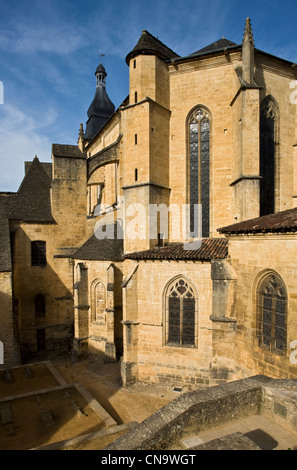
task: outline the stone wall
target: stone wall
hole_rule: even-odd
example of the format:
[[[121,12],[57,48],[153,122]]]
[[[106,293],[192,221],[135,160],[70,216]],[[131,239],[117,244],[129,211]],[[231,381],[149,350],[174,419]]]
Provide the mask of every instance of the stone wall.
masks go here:
[[[123,369],[127,363],[134,369],[133,377],[145,382],[155,382],[196,384],[209,385],[209,366],[212,360],[212,322],[210,318],[212,311],[212,291],[211,268],[210,263],[188,262],[174,262],[164,261],[152,261],[140,262],[137,270],[131,278],[125,285],[123,291],[124,348]],[[165,291],[169,282],[180,275],[184,276],[184,279],[190,279],[197,292],[198,319],[197,334],[197,347],[173,347],[165,344]],[[127,269],[127,277],[131,271]],[[127,264],[132,271],[131,265]]]
[[[242,235],[229,238],[229,252],[233,267],[237,275],[236,302],[235,314],[237,322],[236,347],[235,355],[239,374],[244,370],[246,374],[265,374],[275,378],[297,378],[297,365],[290,359],[293,350],[290,346],[292,341],[297,340],[297,322],[296,318],[297,304],[297,294],[296,259],[297,255],[296,234],[276,234],[260,234],[258,235]],[[256,302],[258,285],[263,276],[269,272],[274,273],[281,277],[285,285],[287,293],[287,336],[285,353],[281,355],[260,347],[257,337],[257,309]]]
[[[120,438],[108,446],[104,450],[114,451],[125,450],[160,450],[169,449],[173,443],[187,433],[197,433],[242,418],[257,414],[264,413],[273,418],[280,414],[291,413],[289,423],[292,429],[296,432],[297,424],[297,416],[296,409],[291,404],[296,400],[297,386],[296,381],[275,381],[263,376],[255,376],[249,378],[209,388],[207,390],[185,393],[166,405]],[[283,390],[290,390],[291,396],[285,396]]]
[[[17,345],[15,340],[13,318],[12,288],[12,276],[11,272],[0,272],[0,280],[1,290],[0,294],[1,316],[0,320],[1,324],[0,331],[0,369],[10,367],[18,364],[19,360]]]

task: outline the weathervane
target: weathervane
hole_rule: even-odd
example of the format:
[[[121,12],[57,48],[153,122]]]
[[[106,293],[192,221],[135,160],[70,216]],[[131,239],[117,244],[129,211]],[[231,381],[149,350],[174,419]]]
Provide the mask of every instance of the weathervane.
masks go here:
[[[100,52],[98,55],[98,57],[105,57],[105,53],[101,53],[101,49]]]

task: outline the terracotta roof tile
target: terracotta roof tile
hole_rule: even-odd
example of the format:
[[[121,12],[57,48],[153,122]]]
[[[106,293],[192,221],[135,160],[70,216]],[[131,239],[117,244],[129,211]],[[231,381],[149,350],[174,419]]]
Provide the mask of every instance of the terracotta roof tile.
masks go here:
[[[201,246],[199,242],[193,242],[192,249],[186,249],[187,245],[182,243],[174,244],[162,247],[158,247],[149,250],[130,253],[125,255],[125,259],[146,260],[188,260],[209,261],[213,259],[223,259],[227,257],[228,253],[228,241],[224,238],[206,238],[201,240]]]
[[[219,232],[223,234],[228,234],[261,233],[297,232],[297,208],[293,208],[288,210],[252,219],[234,224],[218,229]]]

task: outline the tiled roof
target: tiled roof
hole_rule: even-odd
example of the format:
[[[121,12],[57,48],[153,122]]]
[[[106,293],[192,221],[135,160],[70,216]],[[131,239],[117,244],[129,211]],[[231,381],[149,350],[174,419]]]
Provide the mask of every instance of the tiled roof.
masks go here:
[[[144,30],[138,42],[131,52],[126,56],[126,61],[129,66],[129,60],[139,54],[149,54],[156,55],[163,60],[175,58],[179,57],[178,55],[164,44],[157,38],[150,34],[148,31]]]
[[[223,259],[227,257],[228,253],[228,241],[224,238],[206,238],[201,240],[202,243],[198,242],[193,242],[193,245],[180,243],[162,247],[158,247],[149,250],[130,253],[125,255],[125,259],[146,260],[187,260],[210,261],[213,259]],[[187,249],[189,245],[193,249]]]
[[[10,198],[15,196],[12,195],[0,194],[0,272],[6,272],[11,271],[12,267],[11,266],[11,257],[10,240],[9,225],[9,221],[7,215],[7,209],[9,205]]]
[[[77,145],[54,144],[52,144],[52,145],[52,154],[57,157],[66,157],[81,158],[85,158],[85,155],[81,151]]]
[[[216,52],[221,50],[225,50],[231,47],[238,46],[235,43],[225,38],[222,38],[201,49],[197,51],[190,55],[199,55],[205,53]]]
[[[297,232],[297,208],[293,208],[288,210],[256,218],[241,222],[218,229],[219,233],[228,234],[261,233],[266,233],[293,232]]]
[[[26,222],[54,222],[51,210],[50,191],[51,181],[43,165],[36,156],[31,165],[27,167],[27,171],[17,193],[13,197],[9,198],[9,207],[7,210],[7,215],[9,219],[15,219],[22,220]]]

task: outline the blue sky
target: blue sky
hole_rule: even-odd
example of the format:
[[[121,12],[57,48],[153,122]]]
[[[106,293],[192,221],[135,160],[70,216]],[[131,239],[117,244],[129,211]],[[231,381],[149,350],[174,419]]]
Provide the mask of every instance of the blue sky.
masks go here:
[[[99,54],[105,54],[102,61],[107,71],[107,93],[117,108],[128,94],[128,67],[125,62],[125,57],[136,44],[143,30],[146,29],[181,56],[192,53],[224,36],[235,43],[241,43],[246,16],[251,18],[256,48],[260,49],[293,62],[297,62],[296,31],[297,4],[295,0],[252,0],[248,2],[233,0],[103,0],[0,0],[0,77],[4,90],[4,102],[0,106],[0,191],[17,191],[24,175],[24,161],[31,161],[36,154],[41,161],[51,162],[51,143],[76,144],[80,123],[86,124],[87,111],[95,92],[95,70],[100,61]]]

